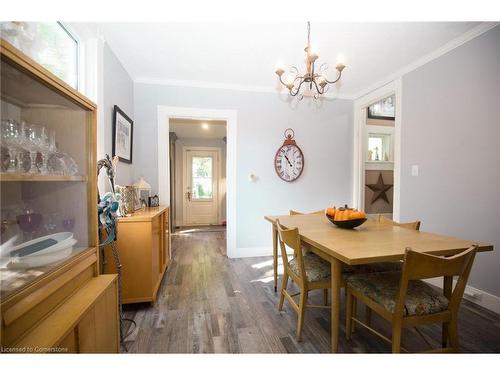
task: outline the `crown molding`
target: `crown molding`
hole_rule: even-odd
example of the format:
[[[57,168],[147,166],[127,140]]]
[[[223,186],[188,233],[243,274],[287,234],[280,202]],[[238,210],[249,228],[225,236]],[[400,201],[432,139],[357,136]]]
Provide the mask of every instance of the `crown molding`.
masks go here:
[[[269,87],[246,85],[240,85],[228,84],[213,82],[199,81],[181,80],[161,79],[146,77],[139,77],[134,79],[134,83],[140,84],[159,85],[178,87],[200,88],[229,90],[247,92],[255,92],[275,94],[287,93],[285,90],[280,91],[274,88]],[[354,100],[354,95],[339,94],[338,95],[325,93],[322,97],[330,99],[341,99]]]
[[[362,90],[356,93],[350,94],[339,94],[325,93],[322,97],[330,99],[338,99],[355,100],[373,91],[438,58],[458,47],[468,42],[499,25],[500,22],[484,22],[473,28],[430,53],[420,58]],[[163,85],[168,86],[227,90],[247,92],[255,92],[275,94],[279,94],[286,93],[285,89],[281,91],[275,88],[262,86],[246,85],[228,84],[215,82],[184,80],[179,80],[145,77],[137,77],[133,81],[138,84]]]
[[[375,83],[353,95],[353,99],[357,99],[399,78],[438,58],[460,46],[472,40],[499,25],[499,22],[484,22],[468,31],[437,49],[430,53],[416,60],[412,63],[407,65],[401,69],[389,75]]]

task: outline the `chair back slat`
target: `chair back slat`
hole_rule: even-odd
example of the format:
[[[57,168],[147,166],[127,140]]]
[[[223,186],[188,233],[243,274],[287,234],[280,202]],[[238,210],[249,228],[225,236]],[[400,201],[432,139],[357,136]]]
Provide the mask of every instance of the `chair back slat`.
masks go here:
[[[445,276],[462,276],[468,264],[474,257],[476,247],[473,246],[461,253],[450,257],[443,257],[407,250],[405,254],[403,269],[403,273],[405,273],[408,280],[426,279]]]
[[[290,247],[294,253],[293,257],[297,258],[298,266],[300,273],[298,276],[302,279],[304,283],[308,281],[307,280],[301,247],[299,232],[297,228],[288,229],[280,224],[279,220],[276,220],[276,225],[278,232],[278,238],[280,246],[283,262],[285,267],[289,268],[289,262],[288,255],[286,250],[286,246]]]
[[[293,209],[289,210],[289,214],[290,216],[299,215],[304,215],[305,213],[299,211],[291,210]],[[324,210],[317,210],[319,211],[314,211],[307,214],[323,214],[324,212]]]
[[[421,223],[420,221],[409,222],[403,223],[399,223],[390,219],[389,219],[382,215],[379,215],[378,220],[381,223],[402,227],[408,229],[416,230],[418,231],[420,229]]]

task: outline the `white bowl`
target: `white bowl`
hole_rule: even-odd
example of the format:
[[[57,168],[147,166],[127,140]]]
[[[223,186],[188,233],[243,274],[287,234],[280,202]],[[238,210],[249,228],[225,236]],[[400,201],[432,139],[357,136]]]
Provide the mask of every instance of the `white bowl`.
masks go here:
[[[58,251],[53,252],[47,255],[28,256],[22,257],[10,257],[11,262],[6,266],[11,269],[17,269],[34,268],[48,265],[62,260],[69,257],[73,249],[73,245],[77,242],[74,238],[70,243],[70,246],[62,249]]]
[[[23,248],[30,245],[49,239],[53,239],[57,241],[57,243],[44,249],[32,254],[26,255],[25,257],[41,255],[49,254],[50,253],[61,250],[69,246],[73,239],[73,232],[61,232],[41,237],[25,242],[13,247],[8,249],[3,249],[1,256],[5,257],[15,251]]]

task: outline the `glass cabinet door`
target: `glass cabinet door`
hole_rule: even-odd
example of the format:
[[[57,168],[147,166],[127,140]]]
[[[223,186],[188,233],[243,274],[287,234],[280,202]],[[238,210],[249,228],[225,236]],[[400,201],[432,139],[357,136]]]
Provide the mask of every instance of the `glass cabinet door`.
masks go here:
[[[93,129],[95,118],[95,110],[69,97],[47,83],[34,73],[2,54],[0,70],[1,78],[1,96],[0,105],[1,128],[0,215],[1,219],[0,250],[0,297],[4,298],[58,267],[76,255],[96,245],[94,222],[95,190],[93,171]]]

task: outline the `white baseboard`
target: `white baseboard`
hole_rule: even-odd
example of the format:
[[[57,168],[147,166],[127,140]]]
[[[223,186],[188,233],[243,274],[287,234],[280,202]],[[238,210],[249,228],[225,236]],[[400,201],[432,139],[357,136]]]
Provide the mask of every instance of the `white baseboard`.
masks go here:
[[[272,247],[270,246],[265,246],[263,247],[239,247],[236,249],[236,253],[230,258],[258,257],[261,256],[272,256],[273,254]]]
[[[272,246],[264,246],[262,247],[247,247],[243,248],[241,247],[236,249],[236,254],[235,252],[234,256],[228,254],[228,257],[233,258],[259,257],[262,256],[271,256],[273,255]],[[287,253],[292,255],[292,251],[288,248],[287,247]]]
[[[473,287],[468,285],[465,290],[464,295],[465,299],[483,307],[496,313],[500,315],[500,297],[491,294],[482,290]],[[441,278],[431,279],[425,281],[429,283],[442,289],[442,284],[443,282]]]

